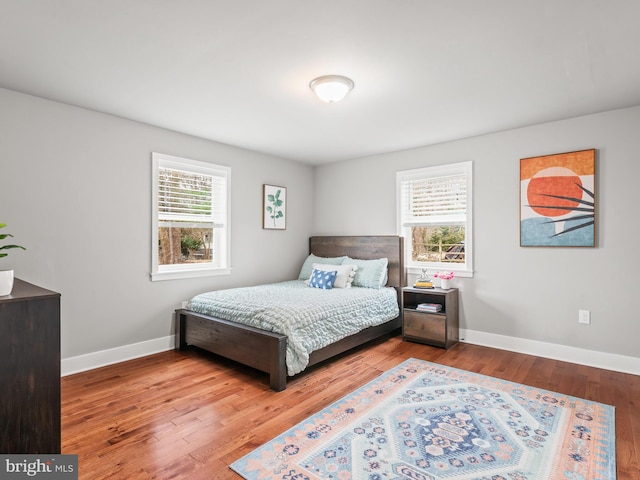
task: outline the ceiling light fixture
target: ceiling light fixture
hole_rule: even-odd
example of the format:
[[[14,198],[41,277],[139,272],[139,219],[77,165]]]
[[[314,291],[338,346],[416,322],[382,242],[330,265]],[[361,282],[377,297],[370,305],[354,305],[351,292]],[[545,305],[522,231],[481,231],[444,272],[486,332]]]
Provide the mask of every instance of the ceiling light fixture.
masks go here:
[[[340,101],[354,88],[354,82],[350,79],[346,77],[338,75],[326,75],[314,79],[310,83],[310,87],[318,97],[321,100],[328,103],[335,103]]]

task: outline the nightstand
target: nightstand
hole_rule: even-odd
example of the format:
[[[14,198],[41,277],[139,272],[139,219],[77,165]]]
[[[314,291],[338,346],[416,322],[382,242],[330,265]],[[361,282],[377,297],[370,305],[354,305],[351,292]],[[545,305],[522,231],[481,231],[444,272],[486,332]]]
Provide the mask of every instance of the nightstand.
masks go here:
[[[412,341],[445,348],[449,348],[458,342],[459,338],[458,297],[458,289],[454,288],[445,290],[437,288],[429,289],[419,289],[405,286],[402,290],[402,307],[403,315],[402,330],[403,340]],[[440,311],[421,310],[417,306],[421,304],[431,304],[440,305]]]

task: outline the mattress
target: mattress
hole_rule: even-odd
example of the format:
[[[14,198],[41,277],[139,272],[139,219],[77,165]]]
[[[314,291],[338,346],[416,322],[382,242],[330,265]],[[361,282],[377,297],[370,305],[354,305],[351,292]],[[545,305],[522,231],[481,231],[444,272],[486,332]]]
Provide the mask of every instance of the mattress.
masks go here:
[[[378,289],[356,287],[326,289],[310,288],[304,281],[295,280],[256,286],[213,291],[197,295],[188,302],[187,308],[195,312],[282,334],[287,336],[286,358],[287,372],[289,376],[299,373],[308,365],[310,353],[371,326],[379,325],[397,317],[399,313],[396,289],[389,287]]]

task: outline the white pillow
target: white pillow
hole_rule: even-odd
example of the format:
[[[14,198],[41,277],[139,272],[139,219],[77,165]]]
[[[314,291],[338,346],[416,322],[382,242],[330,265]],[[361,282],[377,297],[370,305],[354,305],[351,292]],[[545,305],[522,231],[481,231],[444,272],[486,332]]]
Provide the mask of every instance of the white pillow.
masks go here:
[[[305,260],[301,268],[299,276],[299,280],[307,280],[311,277],[312,271],[312,265],[315,263],[341,265],[346,256],[336,257],[331,258],[327,257],[320,257],[313,254],[310,254]]]
[[[376,288],[376,289],[384,287],[387,282],[388,259],[384,258],[367,260],[359,259],[355,259],[348,257],[343,261],[347,264],[354,264],[358,269],[357,273],[354,279],[353,285],[357,287]]]
[[[313,269],[323,271],[337,271],[337,275],[333,285],[334,288],[350,288],[354,279],[356,271],[358,267],[350,264],[344,265],[339,265],[325,264],[313,263]]]

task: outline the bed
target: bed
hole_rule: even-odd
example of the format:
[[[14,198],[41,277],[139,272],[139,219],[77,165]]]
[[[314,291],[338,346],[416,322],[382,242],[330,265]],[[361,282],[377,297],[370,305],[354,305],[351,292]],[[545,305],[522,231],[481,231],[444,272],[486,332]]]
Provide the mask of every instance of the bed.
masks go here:
[[[267,373],[269,377],[269,386],[276,391],[285,390],[288,372],[287,365],[287,354],[288,340],[286,335],[253,326],[187,309],[178,309],[176,313],[176,349],[181,350],[194,347],[213,353]],[[309,238],[309,253],[315,256],[327,258],[344,256],[365,260],[384,258],[388,259],[387,279],[386,286],[394,288],[395,300],[399,309],[401,289],[404,285],[403,238],[396,236],[315,236]],[[368,327],[309,353],[305,368],[309,367],[377,338],[398,331],[402,325],[400,314],[375,326]]]

